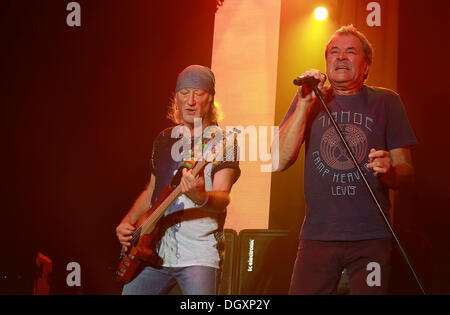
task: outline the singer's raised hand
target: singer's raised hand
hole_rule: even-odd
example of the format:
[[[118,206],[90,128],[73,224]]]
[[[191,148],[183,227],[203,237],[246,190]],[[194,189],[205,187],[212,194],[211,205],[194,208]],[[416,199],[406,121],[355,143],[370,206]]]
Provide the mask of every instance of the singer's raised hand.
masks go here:
[[[298,91],[299,99],[300,99],[308,103],[315,99],[316,97],[311,87],[305,84],[300,86],[299,85]],[[313,77],[316,79],[320,81],[318,85],[318,87],[321,91],[326,80],[326,76],[323,73],[316,69],[311,69],[306,71],[299,77]]]
[[[279,132],[276,135],[271,147],[272,157],[273,155],[272,161],[278,161],[277,166],[273,168],[276,171],[283,171],[292,165],[295,161],[297,159],[300,148],[305,138],[305,132],[309,114],[316,97],[312,88],[307,86],[309,84],[304,84],[298,88],[297,96],[291,106],[292,112],[280,126]],[[326,76],[318,70],[314,69],[307,70],[299,77],[313,77],[321,82],[317,86],[321,91],[326,80]]]

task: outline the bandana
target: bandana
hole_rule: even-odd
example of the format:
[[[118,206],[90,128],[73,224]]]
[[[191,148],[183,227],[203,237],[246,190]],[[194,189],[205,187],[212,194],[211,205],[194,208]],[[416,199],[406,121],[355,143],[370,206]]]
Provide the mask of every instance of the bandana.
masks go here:
[[[204,90],[213,95],[215,94],[215,77],[212,71],[207,67],[199,65],[191,65],[184,69],[178,76],[175,92],[177,92],[181,89],[186,88],[192,88]]]

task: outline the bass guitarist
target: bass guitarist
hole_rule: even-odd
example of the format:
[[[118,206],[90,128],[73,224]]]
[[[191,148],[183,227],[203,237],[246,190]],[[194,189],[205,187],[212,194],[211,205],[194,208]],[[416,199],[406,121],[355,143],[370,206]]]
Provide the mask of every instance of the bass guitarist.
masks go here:
[[[230,193],[233,185],[240,176],[240,171],[236,145],[235,150],[227,150],[218,162],[206,164],[202,176],[194,176],[192,169],[182,168],[183,160],[177,158],[181,155],[186,158],[185,146],[179,144],[186,142],[191,143],[188,159],[204,147],[207,142],[219,132],[218,123],[221,115],[218,105],[214,103],[215,79],[213,72],[209,68],[199,65],[192,65],[184,69],[178,76],[174,98],[169,111],[169,118],[178,126],[163,130],[154,141],[151,163],[151,177],[147,188],[142,192],[116,229],[117,236],[125,251],[130,248],[138,220],[158,199],[164,188],[176,180],[175,173],[179,170],[178,179],[182,194],[173,201],[158,222],[158,236],[152,240],[156,259],[149,259],[139,270],[131,281],[124,285],[122,294],[166,294],[178,283],[183,295],[209,295],[216,294],[218,278],[223,250],[223,227],[226,215],[226,208],[230,201]],[[201,139],[194,139],[198,126],[201,122]]]

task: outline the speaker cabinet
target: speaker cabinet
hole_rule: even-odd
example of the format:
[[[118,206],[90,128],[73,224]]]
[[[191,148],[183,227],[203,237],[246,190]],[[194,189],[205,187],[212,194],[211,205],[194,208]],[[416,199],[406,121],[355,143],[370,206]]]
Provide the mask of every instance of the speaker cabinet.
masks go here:
[[[229,295],[234,294],[237,282],[236,279],[236,267],[238,251],[238,235],[236,231],[232,229],[224,229],[224,238],[225,248],[224,255],[222,263],[222,267],[220,271],[218,285],[218,295]]]
[[[239,250],[237,270],[237,284],[235,294],[247,295],[258,294],[288,294],[292,271],[296,256],[297,251],[298,239],[297,235],[285,230],[246,229],[239,232]]]
[[[298,236],[296,233],[291,233],[287,230],[247,229],[243,230],[238,234],[234,229],[224,229],[224,244],[225,248],[222,263],[222,267],[218,276],[218,284],[217,293],[220,295],[248,295],[265,294],[269,295],[284,294],[288,293],[292,271],[297,252]],[[169,294],[182,294],[177,284]]]

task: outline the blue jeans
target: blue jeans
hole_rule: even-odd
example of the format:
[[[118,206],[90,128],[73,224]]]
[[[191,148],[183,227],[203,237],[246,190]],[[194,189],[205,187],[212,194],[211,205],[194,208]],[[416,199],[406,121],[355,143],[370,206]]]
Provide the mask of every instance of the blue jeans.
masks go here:
[[[212,295],[216,294],[217,269],[212,267],[200,266],[178,267],[170,267],[154,268],[147,265],[138,276],[124,286],[122,293],[124,295],[161,295],[168,294],[173,287],[178,283],[183,294],[186,295]]]

